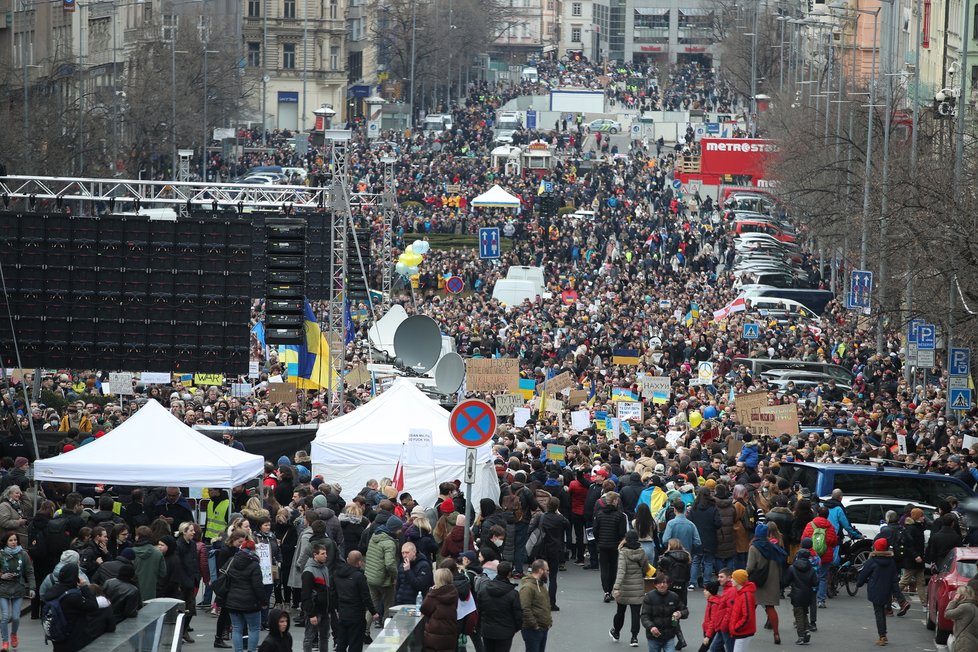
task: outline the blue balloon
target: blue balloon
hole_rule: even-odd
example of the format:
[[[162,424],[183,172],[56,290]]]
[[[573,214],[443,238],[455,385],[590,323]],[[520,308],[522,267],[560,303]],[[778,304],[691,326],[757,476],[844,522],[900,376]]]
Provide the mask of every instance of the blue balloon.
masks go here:
[[[705,408],[703,414],[705,418],[710,419],[716,418],[718,415],[718,409],[714,406],[710,405]]]

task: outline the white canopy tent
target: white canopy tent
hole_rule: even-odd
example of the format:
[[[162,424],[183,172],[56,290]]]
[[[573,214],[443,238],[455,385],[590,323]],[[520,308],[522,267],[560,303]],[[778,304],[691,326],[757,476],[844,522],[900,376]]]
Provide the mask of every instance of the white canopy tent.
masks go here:
[[[498,185],[494,185],[489,190],[475,198],[471,203],[472,207],[485,208],[516,208],[518,211],[521,206],[521,200],[517,197],[509,193]]]
[[[37,461],[35,465],[35,478],[40,481],[55,482],[99,483],[145,486],[160,485],[184,487],[212,487],[231,488],[259,476],[264,468],[264,458],[219,443],[185,425],[157,402],[151,399],[122,425],[100,438],[69,453]]]
[[[465,449],[451,437],[448,424],[449,413],[407,380],[399,379],[384,393],[352,412],[321,425],[311,451],[313,475],[320,474],[330,483],[337,482],[343,487],[344,496],[349,500],[371,479],[392,478],[400,458],[404,471],[404,491],[410,493],[422,506],[431,507],[438,496],[438,483],[464,479]],[[483,497],[499,501],[499,485],[491,457],[491,444],[487,443],[478,449],[475,481],[471,498],[475,510]],[[427,453],[408,443],[411,430],[425,430],[431,433],[431,452]]]

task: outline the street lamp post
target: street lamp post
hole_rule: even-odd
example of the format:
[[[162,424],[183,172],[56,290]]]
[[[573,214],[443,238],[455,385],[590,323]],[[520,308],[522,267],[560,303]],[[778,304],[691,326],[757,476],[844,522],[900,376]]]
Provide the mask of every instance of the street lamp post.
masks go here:
[[[409,117],[408,122],[408,128],[413,130],[415,117],[414,112],[415,84],[416,48],[416,6],[417,0],[411,0],[412,19],[411,36],[410,73]]]

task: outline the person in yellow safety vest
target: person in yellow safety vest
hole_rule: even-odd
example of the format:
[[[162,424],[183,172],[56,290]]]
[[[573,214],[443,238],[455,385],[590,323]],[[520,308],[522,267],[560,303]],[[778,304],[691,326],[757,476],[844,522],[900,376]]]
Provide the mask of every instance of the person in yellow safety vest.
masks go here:
[[[225,490],[217,488],[209,488],[208,492],[209,500],[206,511],[206,525],[204,535],[204,539],[209,542],[217,538],[224,533],[227,527],[230,507],[230,501]]]

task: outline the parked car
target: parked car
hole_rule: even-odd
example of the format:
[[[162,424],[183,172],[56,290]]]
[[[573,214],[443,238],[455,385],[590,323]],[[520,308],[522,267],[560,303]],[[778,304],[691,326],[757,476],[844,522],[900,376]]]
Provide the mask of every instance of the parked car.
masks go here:
[[[953,629],[953,622],[946,618],[944,614],[948,604],[959,586],[966,584],[978,574],[978,547],[956,547],[938,565],[936,574],[932,575],[928,583],[927,628],[931,630],[937,630],[936,640],[938,644],[944,645]]]
[[[598,119],[588,123],[588,128],[593,132],[616,134],[622,132],[622,127],[621,123],[615,120],[607,119]]]
[[[824,498],[830,496],[833,489],[840,488],[844,494],[867,495],[896,499],[904,504],[909,502],[935,505],[949,496],[953,496],[963,503],[975,496],[975,492],[959,479],[938,473],[928,473],[921,470],[894,467],[881,464],[826,464],[806,462],[785,462],[780,465],[779,475],[793,484],[797,482],[811,491],[813,495]]]
[[[875,496],[844,496],[842,502],[850,522],[859,531],[868,539],[873,539],[879,534],[886,512],[892,510],[902,515],[909,501]],[[929,528],[935,517],[936,508],[930,505],[914,502],[913,505],[923,511],[928,525],[925,531],[925,542],[929,537]]]

